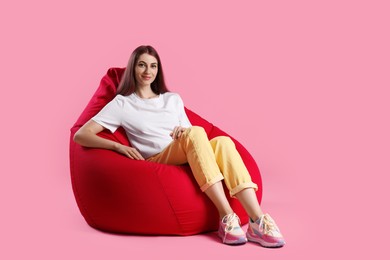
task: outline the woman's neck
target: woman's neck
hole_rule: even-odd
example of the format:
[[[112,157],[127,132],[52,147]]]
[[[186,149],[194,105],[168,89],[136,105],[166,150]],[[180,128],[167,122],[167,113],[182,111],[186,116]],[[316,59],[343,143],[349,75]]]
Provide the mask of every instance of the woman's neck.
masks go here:
[[[143,99],[148,99],[157,97],[158,95],[153,92],[150,86],[146,86],[142,87],[137,87],[136,91],[135,89],[135,94],[139,97]]]

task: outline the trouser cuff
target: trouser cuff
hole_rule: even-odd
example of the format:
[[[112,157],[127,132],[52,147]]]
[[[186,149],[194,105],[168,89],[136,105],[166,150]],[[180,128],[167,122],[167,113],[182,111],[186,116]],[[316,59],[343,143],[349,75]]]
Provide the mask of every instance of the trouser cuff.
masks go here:
[[[202,192],[206,191],[209,187],[218,182],[224,179],[223,175],[221,174],[218,176],[217,176],[213,179],[208,182],[200,187],[200,188],[202,191]]]
[[[253,188],[256,192],[258,189],[258,188],[257,184],[256,184],[252,182],[247,182],[249,183],[243,183],[239,185],[230,191],[230,195],[232,198],[236,198],[235,195],[243,190],[249,188]]]

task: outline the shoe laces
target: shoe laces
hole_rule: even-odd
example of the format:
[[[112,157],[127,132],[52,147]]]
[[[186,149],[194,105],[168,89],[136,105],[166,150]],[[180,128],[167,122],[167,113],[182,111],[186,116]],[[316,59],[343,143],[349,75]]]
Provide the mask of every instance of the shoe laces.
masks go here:
[[[239,226],[241,225],[240,220],[238,216],[234,213],[231,213],[223,217],[222,222],[222,223],[226,224],[225,229],[225,231],[226,233],[232,231],[237,225],[236,226],[236,221],[237,221]]]
[[[280,232],[277,226],[274,221],[268,214],[265,214],[260,217],[259,230],[260,228],[262,229],[264,234],[265,234],[276,235],[280,234]],[[274,232],[278,232],[275,234],[274,233]]]

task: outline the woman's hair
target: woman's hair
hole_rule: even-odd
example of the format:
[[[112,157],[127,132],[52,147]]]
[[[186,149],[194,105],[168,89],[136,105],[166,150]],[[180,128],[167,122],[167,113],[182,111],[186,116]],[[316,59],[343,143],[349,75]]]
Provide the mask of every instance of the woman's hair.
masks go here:
[[[169,91],[165,83],[164,79],[162,66],[160,58],[156,50],[151,46],[147,45],[143,45],[136,48],[131,55],[126,68],[120,82],[118,86],[117,93],[124,96],[127,96],[135,92],[136,88],[135,69],[136,64],[139,58],[142,54],[146,53],[156,58],[158,66],[158,71],[155,80],[151,83],[151,87],[152,91],[156,94],[162,94]]]

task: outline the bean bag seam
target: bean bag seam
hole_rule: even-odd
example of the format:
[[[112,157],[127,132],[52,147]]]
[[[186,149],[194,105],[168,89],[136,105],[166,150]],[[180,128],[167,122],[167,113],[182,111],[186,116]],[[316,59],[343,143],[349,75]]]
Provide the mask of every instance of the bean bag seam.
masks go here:
[[[167,193],[162,183],[159,175],[157,173],[157,178],[161,188],[162,188],[163,192],[163,193],[165,196],[173,213],[174,213],[175,218],[180,229],[182,235],[184,232],[184,231],[180,222],[177,215],[175,210],[168,196],[167,197]]]

